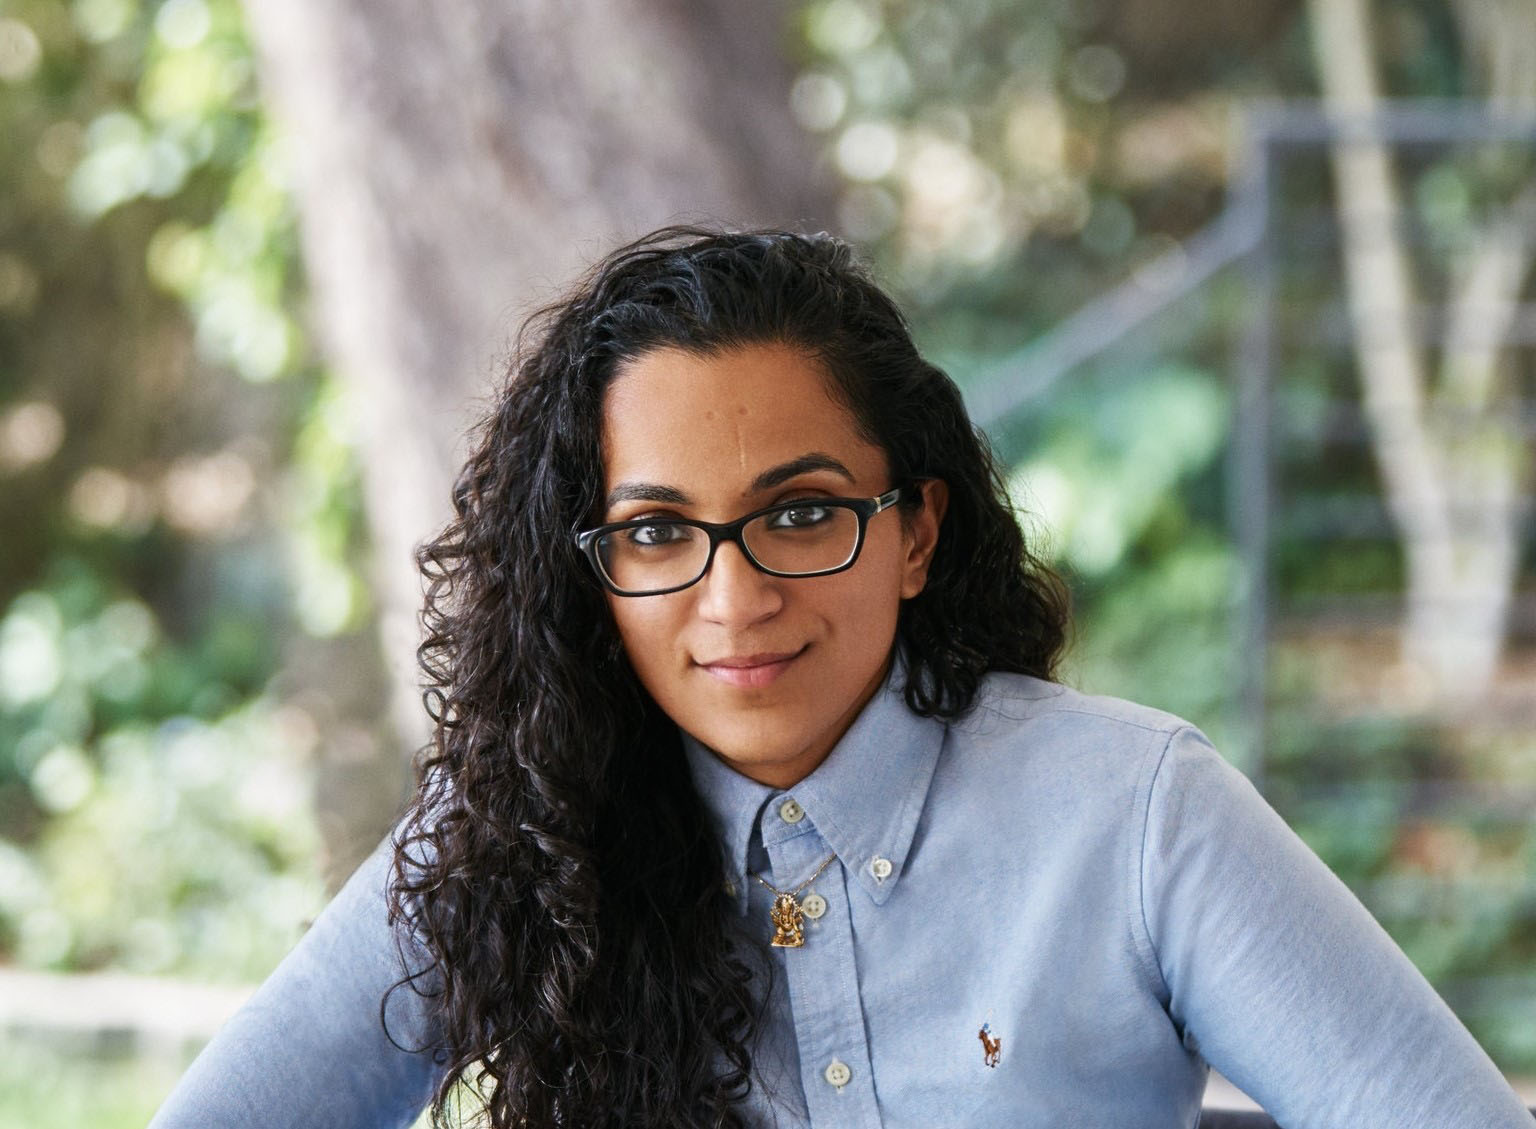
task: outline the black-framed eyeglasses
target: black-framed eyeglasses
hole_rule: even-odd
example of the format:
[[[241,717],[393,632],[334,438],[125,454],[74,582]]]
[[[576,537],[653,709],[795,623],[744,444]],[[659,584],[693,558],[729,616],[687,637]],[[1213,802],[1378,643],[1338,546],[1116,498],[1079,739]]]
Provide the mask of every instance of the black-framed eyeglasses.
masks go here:
[[[708,572],[720,542],[733,541],[753,567],[775,577],[802,578],[833,574],[851,568],[863,547],[868,520],[904,497],[904,488],[899,486],[874,498],[798,498],[754,511],[725,524],[666,517],[645,518],[606,524],[576,534],[575,540],[608,590],[619,596],[659,595],[682,590],[699,581]]]

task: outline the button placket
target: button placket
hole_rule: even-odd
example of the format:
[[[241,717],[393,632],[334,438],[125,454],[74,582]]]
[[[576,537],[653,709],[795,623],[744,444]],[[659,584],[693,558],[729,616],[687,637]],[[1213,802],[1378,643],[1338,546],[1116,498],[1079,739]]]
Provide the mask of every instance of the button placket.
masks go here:
[[[812,1125],[875,1125],[880,1124],[858,983],[848,902],[851,896],[866,896],[861,889],[856,895],[847,870],[836,861],[801,897],[802,912],[815,931],[803,948],[776,950],[789,998],[804,1094]],[[832,850],[818,832],[802,833],[812,822],[807,819],[792,832],[775,816],[778,834],[765,837],[775,875],[807,873]]]

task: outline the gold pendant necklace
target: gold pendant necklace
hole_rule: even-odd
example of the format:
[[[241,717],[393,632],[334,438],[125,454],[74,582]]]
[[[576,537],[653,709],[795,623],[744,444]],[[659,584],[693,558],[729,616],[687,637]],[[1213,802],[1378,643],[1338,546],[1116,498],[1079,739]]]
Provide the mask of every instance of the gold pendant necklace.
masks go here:
[[[810,876],[791,891],[780,890],[755,873],[750,875],[776,896],[769,913],[776,931],[770,943],[774,947],[802,947],[804,943],[804,915],[797,896],[821,875],[836,857],[835,852],[824,859]]]

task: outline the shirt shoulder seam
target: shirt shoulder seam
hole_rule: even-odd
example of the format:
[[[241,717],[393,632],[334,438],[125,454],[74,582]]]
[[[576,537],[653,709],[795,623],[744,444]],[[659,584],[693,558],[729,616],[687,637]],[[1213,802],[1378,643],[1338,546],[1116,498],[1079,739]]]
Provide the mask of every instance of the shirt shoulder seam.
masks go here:
[[[1145,969],[1166,998],[1170,990],[1163,975],[1161,957],[1151,931],[1147,913],[1146,868],[1147,852],[1150,835],[1150,815],[1153,796],[1175,738],[1185,731],[1194,729],[1194,725],[1183,721],[1168,731],[1166,740],[1153,759],[1150,773],[1146,775],[1145,795],[1138,800],[1140,829],[1135,887],[1137,900],[1136,912],[1133,917],[1133,929],[1139,928],[1139,943],[1134,947],[1143,961],[1150,955],[1150,967]]]
[[[1058,712],[1071,713],[1094,717],[1127,725],[1152,733],[1168,733],[1170,738],[1181,729],[1190,727],[1190,723],[1181,719],[1177,719],[1170,715],[1171,720],[1155,725],[1118,715],[1110,711],[1079,706],[1058,706]]]
[[[1027,720],[1006,712],[1000,707],[1011,702],[1029,703],[1050,702],[1046,708],[1031,712],[1037,717],[1052,713],[1070,713],[1114,722],[1153,733],[1173,733],[1192,724],[1185,719],[1161,710],[1153,711],[1164,715],[1164,720],[1156,724],[1126,716],[1114,710],[1085,704],[1069,704],[1060,702],[1060,694],[1041,697],[1012,696],[1002,693],[984,697],[979,696],[973,708],[1010,720],[1018,721]],[[1138,706],[1137,709],[1148,710],[1153,708]]]

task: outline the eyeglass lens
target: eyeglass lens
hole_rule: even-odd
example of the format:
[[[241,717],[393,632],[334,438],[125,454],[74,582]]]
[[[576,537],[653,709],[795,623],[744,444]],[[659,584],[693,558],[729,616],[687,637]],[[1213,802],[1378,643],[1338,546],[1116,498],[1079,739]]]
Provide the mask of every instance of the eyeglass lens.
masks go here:
[[[741,536],[751,557],[764,568],[784,574],[809,574],[834,569],[848,563],[858,546],[859,518],[851,508],[808,502],[763,514],[744,525]],[[697,527],[658,521],[655,525],[644,525],[611,532],[597,539],[597,554],[610,581],[625,592],[658,591],[690,584],[702,576],[709,559],[709,535]]]

